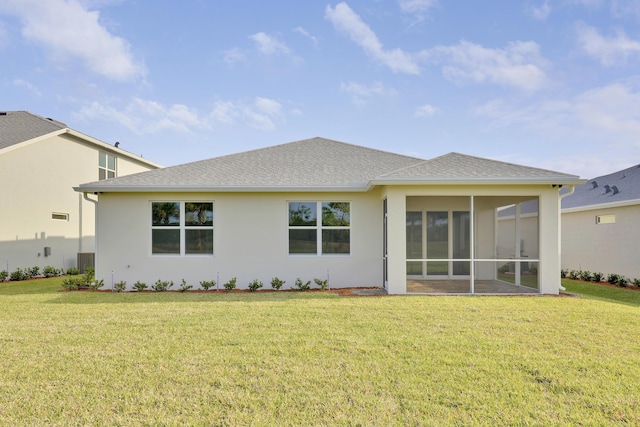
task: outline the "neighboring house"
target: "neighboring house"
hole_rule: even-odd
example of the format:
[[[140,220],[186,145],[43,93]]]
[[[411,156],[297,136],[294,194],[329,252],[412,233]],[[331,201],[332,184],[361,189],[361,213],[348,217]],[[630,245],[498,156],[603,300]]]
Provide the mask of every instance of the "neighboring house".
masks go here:
[[[611,174],[597,177],[582,185],[576,187],[574,193],[564,198],[562,204],[562,268],[569,270],[585,270],[593,272],[600,272],[606,275],[611,273],[620,274],[631,279],[640,277],[640,164]]]
[[[0,270],[14,271],[18,268],[42,267],[47,266],[65,269],[76,266],[79,253],[93,253],[95,238],[95,201],[85,200],[82,195],[75,192],[72,188],[84,182],[115,177],[158,168],[154,163],[69,128],[63,123],[35,115],[25,111],[0,112],[0,214],[3,220],[0,229]]]
[[[219,286],[237,276],[238,286],[244,289],[255,278],[268,286],[273,276],[285,280],[288,288],[297,280],[328,279],[332,287],[381,287],[391,294],[420,293],[558,293],[560,285],[559,240],[559,187],[584,183],[576,176],[453,153],[429,160],[395,154],[320,138],[315,138],[127,176],[84,184],[75,189],[84,194],[98,194],[96,276],[110,288],[114,282],[127,281],[129,289],[136,280],[151,284],[158,280],[170,280],[178,284],[182,279],[197,287],[200,281],[218,280]],[[521,258],[517,253],[497,256],[497,209],[529,200],[538,200],[541,212],[535,258]],[[515,265],[512,272],[503,270],[507,262]]]

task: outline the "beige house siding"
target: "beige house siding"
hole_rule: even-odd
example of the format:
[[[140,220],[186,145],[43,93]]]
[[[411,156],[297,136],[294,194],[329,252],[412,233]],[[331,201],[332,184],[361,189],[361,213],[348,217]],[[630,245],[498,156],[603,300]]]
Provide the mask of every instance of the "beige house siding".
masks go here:
[[[95,205],[83,199],[83,195],[74,191],[73,187],[81,183],[98,180],[98,151],[110,149],[65,133],[52,135],[12,146],[0,151],[0,205],[4,221],[0,231],[0,270],[7,269],[11,272],[19,268],[51,266],[64,269],[76,266],[77,252],[94,252],[95,230]],[[111,153],[117,156],[117,167],[119,175],[143,171],[156,168],[150,164],[122,154],[122,150],[112,150]],[[52,220],[52,213],[68,215],[68,220]],[[50,248],[50,256],[45,256],[45,247]]]
[[[640,203],[635,205],[562,212],[562,268],[569,270],[586,270],[605,274],[614,273],[623,275],[629,278],[640,278]],[[600,215],[615,215],[615,223],[605,224],[596,224],[596,217]]]

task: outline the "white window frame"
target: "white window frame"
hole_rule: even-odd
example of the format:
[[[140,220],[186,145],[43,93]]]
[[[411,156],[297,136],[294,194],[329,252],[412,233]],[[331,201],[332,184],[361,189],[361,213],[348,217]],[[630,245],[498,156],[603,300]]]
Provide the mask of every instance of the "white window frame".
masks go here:
[[[352,253],[352,242],[351,233],[352,221],[351,208],[353,204],[351,200],[312,200],[307,199],[303,200],[289,200],[286,202],[287,224],[287,252],[289,256],[296,257],[350,257]],[[322,223],[322,207],[323,203],[349,203],[349,226],[324,226]],[[323,230],[349,230],[349,253],[323,253],[322,248],[323,241],[322,237]],[[316,230],[316,253],[290,253],[290,236],[289,232],[292,230]],[[289,222],[289,216],[290,212],[289,208],[291,203],[301,203],[316,204],[316,225],[310,226],[292,226]]]
[[[118,159],[116,155],[108,153],[104,151],[99,151],[99,160],[98,164],[99,168],[99,180],[107,179],[117,177],[117,163]],[[109,159],[113,157],[114,168],[109,168]],[[100,161],[103,154],[105,157],[105,166],[102,166]],[[104,171],[105,178],[100,178],[100,171]],[[110,171],[114,176],[109,176]]]
[[[152,257],[213,257],[215,253],[215,202],[212,200],[190,200],[185,201],[181,200],[153,200],[149,202],[149,212],[152,213],[154,203],[178,203],[180,211],[180,221],[178,226],[154,226],[153,223],[152,215],[149,215],[149,241],[150,253]],[[186,235],[187,230],[210,230],[213,234],[212,253],[200,254],[190,254],[186,253]],[[186,216],[185,211],[187,203],[211,203],[214,214],[211,226],[186,226]],[[180,249],[180,253],[153,253],[153,230],[179,230]]]

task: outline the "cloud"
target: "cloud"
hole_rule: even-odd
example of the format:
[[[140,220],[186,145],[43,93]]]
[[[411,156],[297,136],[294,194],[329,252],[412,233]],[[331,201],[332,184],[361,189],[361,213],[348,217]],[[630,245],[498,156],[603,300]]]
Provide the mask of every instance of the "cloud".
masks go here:
[[[309,33],[303,28],[299,26],[294,29],[294,31],[306,37],[311,40],[314,46],[318,46],[319,42],[319,39],[315,36],[314,36]]]
[[[596,28],[587,25],[579,22],[576,26],[577,40],[580,47],[587,55],[599,61],[603,66],[612,66],[625,63],[630,56],[640,54],[640,41],[630,39],[622,30],[619,30],[614,37],[606,37],[601,35]]]
[[[43,95],[42,94],[38,88],[34,85],[22,79],[14,79],[12,83],[16,86],[21,87],[26,89],[33,94],[39,97]]]
[[[256,47],[258,51],[265,55],[288,54],[290,53],[290,49],[283,43],[279,41],[276,37],[267,35],[263,32],[259,32],[250,36],[250,38],[256,43]]]
[[[55,61],[65,61],[69,58],[80,59],[89,70],[110,79],[122,81],[144,76],[146,72],[144,65],[135,60],[128,42],[122,38],[111,34],[99,23],[99,12],[86,10],[77,0],[50,0],[46,1],[32,0],[4,0],[0,5],[0,12],[17,16],[23,21],[22,34],[24,38],[41,46]]]
[[[325,12],[325,16],[334,26],[337,30],[345,33],[371,57],[375,60],[390,68],[395,73],[399,73],[412,74],[416,75],[420,73],[418,65],[411,55],[400,49],[385,50],[375,34],[345,2],[337,4],[334,9],[327,5]]]
[[[429,104],[426,104],[416,108],[415,112],[415,116],[418,117],[429,117],[434,115],[438,113],[439,109]]]
[[[246,57],[245,53],[241,50],[237,48],[233,48],[222,52],[223,54],[223,61],[229,65],[233,65],[239,62],[245,61]]]
[[[489,49],[477,44],[461,40],[460,44],[449,46],[440,46],[424,52],[424,56],[434,62],[442,63],[442,73],[448,79],[460,83],[469,81],[477,83],[490,83],[522,89],[526,91],[536,91],[545,85],[547,79],[544,69],[546,62],[540,54],[538,45],[534,42],[523,42],[519,41],[511,42],[504,49]]]
[[[534,130],[552,141],[565,143],[573,141],[588,142],[597,142],[603,147],[612,145],[640,147],[640,85],[630,82],[616,83],[583,92],[570,99],[550,99],[523,107],[500,100],[494,100],[479,107],[474,112],[479,116],[490,120],[493,127],[507,127],[514,126]]]
[[[179,133],[191,133],[197,129],[210,128],[206,118],[201,116],[197,111],[181,104],[174,104],[170,106],[165,106],[155,101],[134,98],[122,109],[103,105],[97,102],[93,102],[82,107],[76,114],[79,119],[90,120],[99,120],[116,123],[139,135],[148,134],[155,134],[166,131],[171,131]]]
[[[251,105],[243,102],[221,101],[216,102],[210,115],[213,120],[219,123],[231,126],[237,124],[243,126],[247,126],[264,131],[271,131],[276,129],[277,124],[285,122],[286,118],[284,113],[282,104],[278,101],[273,99],[261,97],[256,97]],[[291,114],[298,115],[303,114],[298,110],[294,109]]]
[[[543,4],[538,7],[532,6],[529,7],[529,11],[534,18],[538,20],[543,21],[547,19],[551,12],[551,8],[548,0],[544,0]]]
[[[410,14],[424,14],[430,9],[437,4],[437,0],[398,0],[399,5],[402,12]]]
[[[396,92],[392,89],[386,89],[380,82],[376,82],[369,86],[362,85],[354,82],[345,83],[343,82],[340,86],[340,91],[346,93],[351,96],[352,100],[357,106],[364,106],[370,97],[378,95],[392,95]]]

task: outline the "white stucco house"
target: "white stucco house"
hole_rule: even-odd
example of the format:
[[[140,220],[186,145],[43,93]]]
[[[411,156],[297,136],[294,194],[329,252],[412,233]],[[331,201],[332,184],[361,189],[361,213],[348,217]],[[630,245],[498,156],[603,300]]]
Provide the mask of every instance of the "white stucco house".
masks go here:
[[[391,153],[321,138],[310,139],[81,185],[75,189],[97,199],[96,279],[103,279],[107,288],[117,281],[127,281],[129,288],[137,280],[151,284],[160,279],[180,283],[181,279],[196,287],[203,280],[218,280],[220,285],[235,276],[241,289],[257,278],[267,286],[276,275],[290,287],[297,279],[329,279],[331,287],[379,287],[391,294],[430,293],[488,294],[493,293],[558,293],[560,285],[559,188],[583,183],[577,176],[454,153],[428,160]],[[536,257],[521,258],[518,252],[498,253],[497,209],[527,201],[536,199],[540,208]],[[513,272],[498,271],[507,262],[514,264]]]
[[[584,184],[576,187],[574,193],[564,198],[562,204],[562,242],[563,248],[562,267],[568,270],[587,270],[593,272],[601,272],[606,275],[611,273],[620,274],[631,279],[640,277],[640,164],[617,172],[591,179]]]
[[[157,164],[72,129],[63,123],[24,111],[0,112],[0,210],[3,220],[0,229],[0,270],[14,271],[18,268],[25,268],[49,266],[66,269],[77,265],[78,254],[90,254],[94,252],[95,230],[95,201],[84,200],[83,195],[74,191],[73,187],[85,182],[125,175],[158,168]]]

